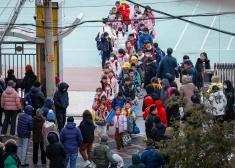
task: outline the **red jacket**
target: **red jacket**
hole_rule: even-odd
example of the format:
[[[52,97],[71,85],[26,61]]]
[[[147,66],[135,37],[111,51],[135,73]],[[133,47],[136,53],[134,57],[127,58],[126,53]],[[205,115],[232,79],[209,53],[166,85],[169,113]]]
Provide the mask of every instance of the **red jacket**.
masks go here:
[[[146,118],[150,112],[150,107],[155,104],[153,104],[153,99],[149,96],[144,99],[144,103],[147,107],[144,112],[143,114],[143,118],[146,119]]]
[[[120,6],[117,10],[121,13],[123,21],[124,20],[125,20],[124,23],[126,25],[130,25],[131,23],[129,15],[130,17],[130,6],[126,4],[127,5],[124,5]]]
[[[157,116],[159,116],[161,120],[161,122],[167,126],[168,126],[168,122],[167,121],[165,108],[162,106],[162,102],[159,100],[158,99],[155,103],[156,106],[158,110]]]

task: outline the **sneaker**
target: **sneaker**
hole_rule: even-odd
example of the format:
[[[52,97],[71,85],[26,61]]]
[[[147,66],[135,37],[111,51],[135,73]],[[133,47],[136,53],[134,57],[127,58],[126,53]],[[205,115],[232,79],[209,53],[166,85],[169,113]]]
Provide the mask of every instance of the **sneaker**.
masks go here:
[[[92,163],[88,160],[86,160],[84,166],[85,167],[86,167]]]
[[[28,167],[29,165],[30,164],[26,163],[22,165],[20,166],[22,167]]]
[[[88,168],[92,168],[92,164],[91,163],[88,167],[87,165]]]

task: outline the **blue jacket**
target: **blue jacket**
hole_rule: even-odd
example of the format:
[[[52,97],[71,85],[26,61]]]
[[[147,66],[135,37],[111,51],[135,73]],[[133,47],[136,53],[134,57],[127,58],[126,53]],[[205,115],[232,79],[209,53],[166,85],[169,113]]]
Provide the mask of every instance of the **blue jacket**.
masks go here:
[[[69,98],[67,90],[68,90],[69,86],[67,83],[63,82],[59,84],[58,89],[55,93],[54,96],[54,102],[56,109],[60,108],[61,109],[66,109],[69,105]],[[67,89],[64,91],[62,90]]]
[[[188,75],[192,77],[193,84],[196,86],[198,86],[198,81],[197,83],[198,79],[198,73],[195,67],[192,66],[186,70],[188,70]]]
[[[118,106],[122,109],[126,101],[126,99],[123,95],[122,99],[120,99],[117,97],[114,98],[112,102],[112,108],[114,109],[116,109],[114,108]]]
[[[164,79],[164,77],[166,73],[170,73],[174,78],[175,80],[175,77],[178,77],[178,75],[175,70],[174,68],[178,67],[177,65],[177,61],[175,57],[174,59],[174,57],[170,55],[166,55],[166,56],[162,58],[158,69],[157,76],[158,78],[163,79]]]
[[[153,40],[151,35],[149,34],[144,34],[143,32],[142,36],[141,34],[139,38],[140,48],[143,48],[144,44],[146,41],[150,41],[151,44],[153,44]]]
[[[65,150],[67,154],[73,154],[78,152],[78,146],[79,148],[83,140],[83,138],[80,129],[78,128],[74,122],[68,122],[65,127],[65,128],[62,129],[60,135],[60,140],[61,142],[64,146]]]
[[[164,160],[163,156],[161,156],[159,155],[160,151],[159,150],[154,147],[156,146],[149,146],[151,147],[147,147],[143,153],[142,153],[140,161],[141,163],[145,164],[146,168],[160,168],[165,164],[165,160]]]
[[[25,109],[24,113],[19,114],[17,130],[18,136],[20,138],[30,138],[30,131],[32,131],[34,127],[34,123],[32,117],[31,117],[33,109],[33,107],[29,105],[27,105]]]

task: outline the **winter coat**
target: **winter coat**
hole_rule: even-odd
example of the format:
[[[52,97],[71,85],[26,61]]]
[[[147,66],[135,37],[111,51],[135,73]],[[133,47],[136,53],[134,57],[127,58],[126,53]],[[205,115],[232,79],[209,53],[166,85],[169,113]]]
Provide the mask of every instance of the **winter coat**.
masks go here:
[[[105,53],[109,53],[113,52],[112,42],[111,38],[105,39],[104,37],[102,40],[102,44],[101,51]]]
[[[121,13],[123,21],[124,20],[125,20],[124,23],[126,25],[130,25],[131,24],[130,17],[130,6],[126,4],[125,5],[121,5],[117,10]]]
[[[43,115],[46,119],[47,117],[47,115],[50,109],[52,109],[52,107],[54,103],[52,100],[53,99],[46,99],[42,108],[40,109],[43,111]]]
[[[38,142],[43,142],[42,129],[43,125],[45,121],[45,117],[44,119],[42,116],[34,116],[33,120],[34,122],[33,137],[33,142],[37,142],[40,143]]]
[[[164,78],[167,79],[168,79],[170,86],[171,87],[176,87],[174,88],[178,89],[177,83],[174,81],[174,77],[170,74],[169,73],[165,74]]]
[[[121,67],[118,61],[119,60],[115,60],[111,61],[112,60],[109,61],[111,66],[111,70],[113,71],[116,76],[118,76],[120,73],[122,68]]]
[[[150,41],[151,45],[153,44],[153,40],[151,35],[149,34],[143,34],[145,33],[141,34],[139,38],[140,48],[143,48],[146,41]]]
[[[227,121],[231,121],[235,119],[234,106],[234,89],[232,85],[231,81],[227,80],[223,82],[227,84],[227,88],[225,90],[224,88],[224,93],[226,97],[227,101],[226,111],[225,120]]]
[[[79,127],[80,128],[83,139],[83,143],[90,143],[94,142],[95,138],[94,132],[95,128],[95,126],[92,120],[92,117],[87,117],[83,118],[83,119],[80,124]]]
[[[44,103],[45,99],[44,95],[41,91],[40,88],[34,87],[34,85],[31,89],[30,94],[30,96],[33,108],[35,109],[33,110],[37,110],[37,109],[42,107]]]
[[[61,142],[64,146],[66,153],[67,154],[73,154],[78,152],[78,148],[79,148],[83,140],[83,138],[80,130],[77,126],[76,128],[76,123],[72,122],[67,122],[67,123],[63,129],[61,130],[60,135],[60,140]]]
[[[178,73],[176,72],[175,68],[178,67],[176,58],[170,55],[165,55],[167,56],[164,56],[161,60],[157,74],[157,77],[161,79],[163,79],[164,78],[166,73],[170,73],[173,77],[174,80],[176,76],[176,78],[178,77]]]
[[[154,147],[156,146],[151,146],[147,147],[143,153],[142,153],[140,161],[141,161],[141,163],[145,164],[146,168],[161,168],[165,163],[165,161],[162,155],[160,155],[160,151],[159,150]]]
[[[99,38],[101,38],[102,34],[104,34],[104,32],[106,32],[110,35],[108,36],[111,37],[111,38],[114,39],[116,38],[115,34],[112,33],[112,28],[108,25],[104,25],[104,26],[100,28],[99,34]]]
[[[113,119],[114,123],[113,121],[114,124],[114,127],[116,128],[117,127],[119,131],[119,133],[121,133],[127,130],[127,119],[125,115],[121,114],[120,114],[118,122],[117,119],[118,118],[116,114]],[[115,129],[114,134],[116,133],[116,129]]]
[[[179,105],[177,104],[173,105],[171,107],[167,107],[166,109],[166,113],[168,124],[168,126],[172,126],[172,124],[174,121],[178,121],[180,120],[180,116]]]
[[[116,35],[117,37],[114,42],[114,48],[118,51],[120,49],[125,49],[127,38],[124,32],[118,32]]]
[[[151,113],[149,113],[145,121],[145,132],[147,136],[147,138],[151,138],[151,131],[154,125],[154,119],[155,115]]]
[[[133,100],[135,99],[136,90],[135,86],[131,84],[128,86],[125,84],[126,85],[122,86],[121,90],[124,96],[126,97],[130,97],[132,101]]]
[[[164,79],[160,82],[165,85],[165,88],[161,88],[160,95],[160,99],[162,102],[164,108],[166,105],[166,101],[168,98],[168,90],[170,87],[169,81],[166,79]]]
[[[58,89],[55,93],[54,96],[54,103],[56,108],[66,109],[69,105],[69,99],[67,90],[68,90],[69,85],[67,83],[63,82],[59,84]],[[62,91],[65,89],[66,87],[66,91]]]
[[[207,112],[212,114],[213,116],[217,116],[224,115],[225,113],[225,109],[227,104],[227,100],[223,92],[221,91],[217,91],[217,92],[210,94],[209,100],[205,103],[208,108],[207,107]]]
[[[196,86],[198,86],[198,73],[195,67],[191,66],[186,70],[188,71],[188,75],[192,77],[193,84]]]
[[[16,155],[18,154],[11,153],[9,152],[5,152],[4,154],[3,152],[2,159],[4,162],[5,167],[3,168],[19,168],[20,164],[20,160],[18,156]]]
[[[211,94],[212,92],[213,85],[214,87],[215,85],[218,86],[219,90],[222,91],[223,91],[223,85],[220,81],[219,76],[213,76],[211,79],[211,85],[210,85],[208,90],[207,93]]]
[[[116,78],[115,77],[109,78],[108,76],[108,82],[110,85],[112,89],[112,96],[114,97],[118,96],[117,95],[118,90],[117,92],[118,85],[118,82]]]
[[[3,151],[4,145],[4,144],[0,142],[0,167],[3,168],[4,168],[4,164],[3,157],[2,158],[3,154],[4,149]]]
[[[132,165],[127,168],[145,168],[145,165],[141,163],[140,162],[140,158],[139,154],[135,153],[136,154],[132,154]]]
[[[205,62],[205,69],[210,69],[210,60],[206,59],[207,60],[203,61],[199,58],[198,57],[195,67],[198,73],[198,75],[202,76],[201,75],[201,71],[202,72],[204,68],[203,67],[203,62]]]
[[[153,30],[153,26],[152,21],[148,16],[145,21],[144,19],[143,22],[145,25],[149,30]]]
[[[152,12],[148,12],[148,16],[151,20],[152,21],[152,25],[155,26],[155,17],[153,12],[151,11]]]
[[[160,95],[156,94],[154,89],[153,85],[149,84],[150,85],[147,85],[145,89],[147,94],[145,95],[143,100],[142,111],[144,112],[147,107],[145,103],[144,104],[144,99],[149,96],[153,99],[153,102],[157,101],[158,99],[159,101]]]
[[[155,104],[152,103],[154,103],[152,98],[149,96],[145,98],[144,97],[144,102],[143,103],[146,107],[143,114],[143,119],[147,119],[146,118],[150,112],[150,107]]]
[[[117,106],[121,108],[122,109],[126,101],[126,99],[123,95],[122,99],[120,99],[117,97],[114,98],[112,102],[112,107],[114,110],[116,106],[117,108]]]
[[[134,118],[136,118],[135,114],[132,109],[133,108],[125,109],[127,108],[123,108],[122,111],[123,115],[127,117],[130,116]]]
[[[47,139],[47,136],[49,132],[57,132],[55,133],[59,134],[58,131],[57,127],[54,122],[46,121],[45,121],[42,127],[42,132],[43,140],[44,144],[43,142],[44,147],[44,151],[46,151],[46,147],[49,143]]]
[[[151,59],[149,57],[145,71],[144,82],[144,88],[149,84],[151,83],[151,79],[154,77],[156,77],[156,72],[157,74],[156,69],[156,65],[155,61],[154,61]],[[149,61],[151,60],[151,62]]]
[[[157,108],[158,112],[157,111],[157,116],[159,116],[161,120],[161,122],[167,126],[168,126],[167,118],[166,115],[166,111],[164,107],[162,106],[162,102],[159,100],[155,102],[155,104]]]
[[[33,71],[28,71],[30,72],[25,73],[25,77],[24,77],[22,82],[21,85],[21,89],[24,89],[25,91],[25,93],[29,93],[34,83],[37,79],[37,77],[34,73]]]
[[[194,87],[196,86],[192,83],[192,79],[191,76],[189,76],[183,75],[182,80],[182,86],[180,88],[180,92],[179,90],[181,97],[185,97],[183,98],[187,99],[188,105],[192,105],[191,97],[194,93],[198,91],[197,87]]]
[[[92,161],[95,163],[107,163],[111,162],[111,164],[117,164],[117,162],[113,159],[111,154],[110,149],[108,146],[107,144],[106,146],[106,142],[100,142],[100,144],[95,147],[92,153]]]
[[[1,99],[1,107],[6,110],[17,110],[21,109],[21,107],[20,98],[17,92],[10,86],[9,85],[3,93]]]
[[[167,127],[163,123],[159,122],[161,123],[155,124],[156,125],[152,128],[151,133],[151,138],[155,143],[155,141],[159,142],[166,139],[165,132]]]
[[[7,87],[8,81],[13,80],[16,84],[15,88],[14,88],[17,92],[18,87],[17,89],[18,85],[17,87],[17,80],[15,76],[16,75],[9,75],[11,76],[8,75],[5,79],[5,84]]]
[[[135,20],[142,16],[142,15],[137,13],[137,11],[134,11],[131,15],[131,24],[132,30],[134,25]],[[138,10],[138,12],[141,12],[141,10]],[[138,32],[137,30],[136,32]]]
[[[65,150],[63,146],[59,141],[59,138],[57,133],[51,132],[47,137],[49,144],[46,148],[46,156],[50,161],[50,168],[64,168],[64,159],[66,158],[66,154]]]
[[[129,62],[129,56],[126,52],[126,54],[122,56],[118,56],[118,61],[120,65],[120,67],[124,67],[123,66],[125,62]],[[117,75],[119,75],[118,73]]]
[[[96,92],[93,102],[93,103],[92,107],[95,111],[97,107],[100,103],[101,101],[101,99],[102,96],[106,96],[107,97],[105,93],[106,92],[102,92],[102,93],[98,95]]]
[[[26,106],[24,113],[19,114],[18,121],[17,131],[19,139],[20,138],[26,138],[30,139],[31,132],[34,128],[34,123],[32,117],[31,118],[32,113],[33,112],[29,111],[33,109],[28,109],[33,107]]]

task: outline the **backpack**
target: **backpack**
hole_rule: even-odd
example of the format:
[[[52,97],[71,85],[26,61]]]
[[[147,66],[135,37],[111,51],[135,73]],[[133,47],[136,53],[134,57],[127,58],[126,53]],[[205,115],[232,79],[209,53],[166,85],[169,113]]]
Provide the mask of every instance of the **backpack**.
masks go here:
[[[30,96],[30,91],[28,94],[27,92],[24,96],[24,101],[25,105],[32,105],[31,97]]]
[[[103,32],[101,36],[101,38],[99,38],[100,36],[100,32],[98,33],[95,39],[96,43],[97,50],[100,51],[102,48],[102,42],[104,30],[104,26],[103,28]]]

